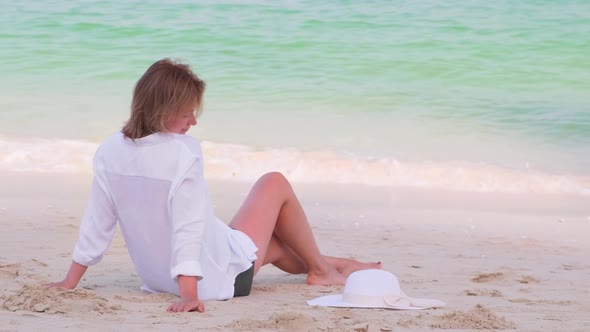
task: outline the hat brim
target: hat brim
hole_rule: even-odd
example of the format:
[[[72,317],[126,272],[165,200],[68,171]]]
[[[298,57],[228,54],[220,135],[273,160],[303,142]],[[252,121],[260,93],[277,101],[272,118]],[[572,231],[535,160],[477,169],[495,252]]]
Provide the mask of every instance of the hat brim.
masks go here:
[[[318,306],[332,307],[355,308],[377,308],[399,310],[415,310],[428,309],[437,307],[441,307],[445,305],[445,303],[441,301],[430,299],[409,299],[415,303],[420,303],[420,306],[408,306],[388,305],[380,306],[366,305],[355,303],[349,303],[344,301],[342,293],[335,295],[330,295],[324,296],[311,300],[307,301],[307,305]]]

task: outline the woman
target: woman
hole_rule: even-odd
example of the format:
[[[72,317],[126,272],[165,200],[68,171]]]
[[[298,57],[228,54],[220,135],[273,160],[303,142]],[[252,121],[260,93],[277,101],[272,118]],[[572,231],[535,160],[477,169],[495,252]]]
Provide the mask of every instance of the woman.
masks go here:
[[[137,272],[144,284],[141,289],[154,292],[170,292],[180,296],[180,301],[169,306],[168,311],[204,311],[203,300],[223,300],[249,294],[253,277],[263,265],[270,263],[287,272],[295,274],[307,273],[307,283],[313,285],[343,284],[350,273],[356,270],[381,267],[381,263],[362,263],[354,260],[324,256],[320,253],[305,214],[288,181],[279,173],[267,173],[257,181],[242,206],[228,226],[214,216],[203,174],[203,159],[200,144],[195,138],[184,134],[196,124],[205,85],[187,65],[164,59],[153,64],[138,81],[134,90],[130,118],[122,130],[109,137],[97,150],[94,160],[94,178],[87,208],[81,224],[79,238],[73,253],[73,262],[63,281],[48,284],[52,287],[75,288],[89,266],[98,263],[111,242],[118,221]]]

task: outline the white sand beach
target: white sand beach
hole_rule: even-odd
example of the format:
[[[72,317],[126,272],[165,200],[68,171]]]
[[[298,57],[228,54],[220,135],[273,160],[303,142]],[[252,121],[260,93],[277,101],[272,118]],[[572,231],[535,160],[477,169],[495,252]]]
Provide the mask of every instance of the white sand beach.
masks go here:
[[[75,291],[42,288],[43,283],[61,279],[69,266],[90,184],[90,176],[3,172],[0,179],[0,331],[121,331],[145,330],[164,331],[393,331],[513,329],[520,331],[590,331],[590,261],[590,207],[587,196],[476,193],[347,185],[293,184],[307,212],[323,253],[365,260],[382,260],[384,269],[393,272],[400,279],[403,290],[409,295],[443,300],[448,304],[439,310],[399,311],[380,309],[345,309],[308,306],[305,301],[323,295],[341,293],[342,287],[306,286],[304,276],[289,276],[274,267],[264,267],[255,278],[251,296],[223,302],[206,302],[206,313],[169,314],[165,309],[174,296],[142,292],[119,231],[102,262],[90,269]],[[224,220],[229,220],[249,188],[249,184],[234,182],[211,182],[210,187],[217,214]]]

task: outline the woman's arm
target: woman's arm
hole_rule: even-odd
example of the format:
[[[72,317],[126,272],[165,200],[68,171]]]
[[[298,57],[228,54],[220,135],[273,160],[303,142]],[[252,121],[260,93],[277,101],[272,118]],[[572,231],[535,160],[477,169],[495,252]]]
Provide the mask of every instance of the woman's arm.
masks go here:
[[[197,283],[203,277],[203,273],[200,260],[205,226],[214,216],[208,193],[207,186],[204,180],[200,146],[198,146],[199,155],[188,168],[184,177],[172,191],[173,195],[170,205],[170,211],[172,228],[171,237],[171,277],[178,282],[180,301],[169,306],[167,310],[173,312],[188,311],[204,312],[204,303],[199,301]]]
[[[51,287],[61,287],[69,289],[73,289],[75,288],[86,271],[88,267],[72,261],[70,268],[66,276],[62,281],[46,284],[46,286]]]
[[[89,266],[98,263],[102,258],[103,254],[109,246],[113,238],[117,221],[111,201],[99,183],[102,180],[95,174],[88,202],[80,227],[80,231],[77,243],[74,249],[72,264],[66,276],[62,281],[46,284],[46,286],[53,287],[61,287],[71,289],[75,288],[86,271]]]
[[[193,311],[204,312],[204,304],[200,302],[198,298],[197,277],[193,276],[189,276],[179,275],[178,278],[180,301],[172,304],[168,307],[167,311],[174,312],[180,312]]]

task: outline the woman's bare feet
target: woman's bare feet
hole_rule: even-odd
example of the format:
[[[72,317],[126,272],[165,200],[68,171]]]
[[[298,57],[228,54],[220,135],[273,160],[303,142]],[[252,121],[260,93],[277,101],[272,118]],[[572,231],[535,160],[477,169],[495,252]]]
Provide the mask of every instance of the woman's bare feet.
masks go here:
[[[336,269],[332,266],[328,264],[328,268],[323,271],[308,271],[307,284],[312,285],[321,285],[325,286],[336,285],[344,285],[346,281],[346,277],[343,275]]]
[[[324,259],[346,278],[353,272],[361,270],[372,269],[381,269],[382,267],[381,262],[361,262],[351,259],[343,258],[328,256],[324,256]]]

